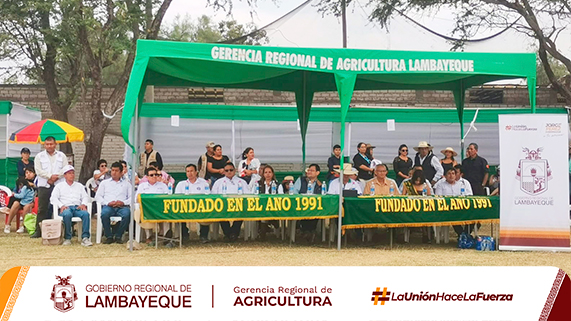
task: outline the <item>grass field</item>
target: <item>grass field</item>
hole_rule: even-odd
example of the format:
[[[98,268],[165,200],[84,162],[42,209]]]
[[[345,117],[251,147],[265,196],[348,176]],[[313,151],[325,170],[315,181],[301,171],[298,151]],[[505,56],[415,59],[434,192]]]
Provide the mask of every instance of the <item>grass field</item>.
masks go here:
[[[18,235],[13,232],[9,234],[0,233],[0,272],[3,273],[12,267],[24,265],[39,266],[183,266],[355,266],[537,266],[556,266],[571,274],[571,253],[535,252],[508,252],[504,251],[484,252],[473,250],[461,250],[456,248],[456,239],[452,237],[449,244],[421,244],[419,235],[412,235],[410,244],[395,244],[391,250],[385,233],[381,232],[378,241],[371,243],[351,243],[340,251],[330,247],[325,243],[309,244],[305,243],[293,244],[274,239],[266,242],[242,241],[230,244],[219,242],[200,244],[195,239],[181,248],[151,247],[144,245],[142,250],[130,252],[126,249],[126,244],[117,244],[107,245],[97,244],[89,248],[82,248],[74,237],[72,246],[44,246],[39,239],[31,239],[26,235]],[[486,235],[486,229],[481,232]]]

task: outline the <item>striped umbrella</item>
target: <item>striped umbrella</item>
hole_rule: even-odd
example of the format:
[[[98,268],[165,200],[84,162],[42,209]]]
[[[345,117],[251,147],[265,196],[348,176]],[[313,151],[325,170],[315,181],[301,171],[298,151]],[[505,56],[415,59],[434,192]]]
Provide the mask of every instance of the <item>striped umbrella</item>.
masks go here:
[[[51,119],[46,119],[31,124],[16,131],[10,137],[10,143],[43,143],[48,136],[53,136],[57,143],[74,142],[78,142],[83,141],[84,137],[83,131],[65,122]]]

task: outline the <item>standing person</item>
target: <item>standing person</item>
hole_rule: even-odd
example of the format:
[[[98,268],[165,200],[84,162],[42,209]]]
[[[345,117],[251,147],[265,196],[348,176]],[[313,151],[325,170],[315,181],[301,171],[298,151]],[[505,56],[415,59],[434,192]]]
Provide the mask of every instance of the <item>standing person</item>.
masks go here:
[[[59,210],[59,215],[62,216],[65,232],[63,246],[71,245],[72,231],[72,217],[80,217],[82,221],[82,240],[81,245],[87,247],[92,245],[90,238],[90,216],[86,209],[89,202],[89,198],[82,183],[75,182],[75,173],[73,165],[66,165],[63,170],[65,181],[55,186],[52,194],[50,200],[52,204],[58,206]]]
[[[261,165],[259,159],[255,158],[254,149],[248,146],[242,153],[242,160],[239,164],[238,169],[238,176],[243,179],[248,183],[253,180],[260,180],[260,174],[259,170]]]
[[[30,154],[31,154],[30,150],[26,147],[25,147],[21,149],[21,158],[18,162],[17,165],[18,173],[18,177],[25,177],[25,168],[32,167],[34,167],[34,162],[30,160]]]
[[[328,170],[327,181],[330,182],[336,178],[339,177],[340,161],[341,153],[341,149],[340,145],[337,144],[333,146],[333,153],[331,157],[329,157],[328,162]]]
[[[212,187],[212,194],[224,194],[225,192],[228,194],[238,194],[239,188],[241,186],[244,194],[250,194],[248,184],[242,179],[234,175],[236,171],[234,165],[229,162],[225,164],[223,170],[225,176],[217,180]],[[231,227],[229,221],[224,221],[219,223],[223,230],[225,236],[225,240],[232,243],[238,239],[243,221],[234,221]],[[226,191],[223,190],[225,186]]]
[[[198,177],[208,180],[210,178],[210,174],[207,169],[208,159],[208,157],[212,157],[214,155],[214,151],[213,148],[216,144],[212,141],[211,141],[207,143],[206,144],[206,153],[200,156],[197,162],[198,173]]]
[[[426,179],[433,185],[439,180],[443,177],[444,172],[441,164],[437,157],[432,153],[433,147],[425,141],[421,141],[414,149],[417,153],[415,157],[414,166],[421,166],[423,170]]]
[[[230,162],[229,158],[225,155],[222,154],[222,149],[221,145],[216,145],[212,148],[214,153],[213,156],[206,158],[208,159],[207,170],[210,174],[211,185],[214,186],[215,181],[220,178],[224,177],[225,173],[224,168],[226,164]]]
[[[306,176],[303,176],[297,179],[293,187],[293,194],[321,194],[322,182],[320,182],[318,178],[320,171],[320,166],[317,164],[311,164],[306,170]],[[313,242],[315,238],[316,229],[318,221],[317,219],[313,219],[309,220],[300,220],[300,229],[303,235],[308,242]]]
[[[354,167],[358,170],[358,178],[361,182],[365,183],[373,178],[373,170],[371,167],[371,160],[367,154],[367,146],[364,142],[360,142],[357,147],[358,152],[353,158]]]
[[[484,188],[488,180],[488,168],[489,168],[487,160],[483,158],[478,155],[478,145],[475,143],[470,143],[467,149],[467,157],[462,161],[462,165],[464,173],[464,178],[470,182],[474,195],[485,196],[486,194]]]
[[[178,183],[175,190],[175,194],[205,194],[209,186],[208,182],[204,179],[198,176],[197,166],[193,164],[188,164],[185,169],[187,180],[182,181]],[[200,223],[200,242],[204,244],[209,242],[208,237],[210,225],[209,223],[204,224]],[[188,228],[186,227],[186,223],[179,223],[183,225],[183,235],[188,235]]]
[[[151,139],[147,139],[145,143],[145,150],[140,156],[140,164],[138,172],[140,176],[144,176],[145,169],[149,167],[152,162],[157,162],[160,168],[164,167],[163,166],[163,161],[161,156],[158,152],[154,150],[154,143]]]
[[[443,168],[445,174],[449,169],[453,169],[457,164],[456,160],[453,158],[457,156],[457,154],[452,147],[448,147],[445,149],[441,150],[441,152],[444,156],[444,158],[440,160],[440,162]]]
[[[132,194],[132,187],[129,181],[123,178],[123,165],[119,162],[114,162],[111,166],[111,179],[106,180],[101,183],[96,194],[95,198],[98,203],[102,205],[101,215],[101,219],[106,239],[105,244],[119,243],[123,243],[122,237],[129,225],[131,217],[130,208]],[[111,228],[110,216],[120,216],[121,220],[118,227],[113,235]]]
[[[406,144],[400,144],[398,151],[398,156],[394,158],[393,163],[393,169],[396,175],[396,181],[399,187],[404,179],[410,178],[409,173],[413,165],[413,161],[408,155],[408,148]]]
[[[36,224],[36,231],[30,238],[37,238],[41,237],[40,223],[45,219],[51,217],[49,209],[49,205],[50,199],[54,186],[64,181],[62,170],[68,163],[68,159],[64,153],[56,150],[57,143],[53,136],[48,136],[44,142],[44,146],[45,150],[36,155],[34,167],[37,176],[38,198],[38,210]]]
[[[161,181],[161,175],[155,167],[150,167],[145,170],[145,176],[147,179],[146,181],[140,183],[137,189],[137,195],[144,194],[168,194],[169,192],[167,185]],[[141,228],[145,231],[146,241],[147,245],[152,242],[151,232],[156,225],[153,223],[142,223],[140,216],[140,208],[138,208],[138,204],[136,204],[136,209],[134,213],[135,220],[140,223]],[[170,228],[169,227],[170,223],[164,221],[163,226],[163,233],[166,233]]]

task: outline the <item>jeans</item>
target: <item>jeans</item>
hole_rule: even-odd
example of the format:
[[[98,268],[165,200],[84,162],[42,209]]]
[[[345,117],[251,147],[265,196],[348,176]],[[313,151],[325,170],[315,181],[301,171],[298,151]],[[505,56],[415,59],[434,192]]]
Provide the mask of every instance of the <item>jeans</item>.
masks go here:
[[[130,220],[131,215],[129,206],[119,207],[112,207],[106,205],[102,207],[101,219],[104,230],[104,234],[108,239],[113,237],[111,229],[110,218],[112,216],[118,216],[122,219],[119,223],[119,226],[116,230],[115,238],[120,239],[129,226]]]
[[[90,216],[88,212],[79,209],[78,206],[70,206],[59,214],[63,219],[65,231],[64,235],[64,239],[71,240],[72,236],[72,217],[80,217],[82,220],[82,238],[90,238]]]

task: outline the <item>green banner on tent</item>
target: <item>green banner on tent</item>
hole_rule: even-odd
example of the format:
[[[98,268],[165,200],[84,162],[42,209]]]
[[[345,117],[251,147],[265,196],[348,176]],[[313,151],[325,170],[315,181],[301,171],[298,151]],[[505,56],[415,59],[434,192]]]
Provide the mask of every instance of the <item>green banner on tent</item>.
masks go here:
[[[463,197],[425,197],[419,196],[397,197],[372,197],[344,198],[345,213],[343,223],[343,229],[382,227],[394,227],[443,226],[488,222],[499,222],[499,197],[479,197],[475,196]]]
[[[159,195],[141,194],[138,201],[141,207],[143,222],[179,221],[206,222],[237,220],[284,220],[321,219],[337,217],[338,213],[339,197],[334,195],[230,195],[226,196],[218,195]]]

